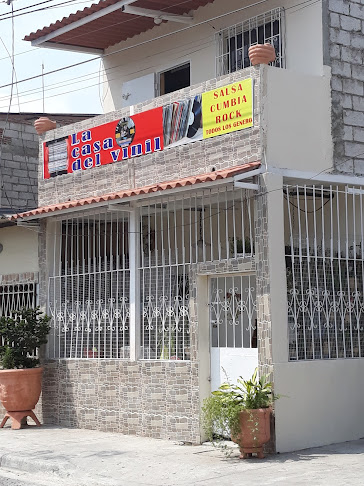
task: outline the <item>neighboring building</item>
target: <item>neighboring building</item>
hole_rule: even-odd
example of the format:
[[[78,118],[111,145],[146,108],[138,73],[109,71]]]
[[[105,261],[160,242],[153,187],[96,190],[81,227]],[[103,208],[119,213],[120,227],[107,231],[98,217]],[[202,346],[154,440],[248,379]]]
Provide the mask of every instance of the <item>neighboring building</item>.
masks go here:
[[[36,289],[38,278],[38,237],[37,232],[19,226],[9,220],[11,214],[36,208],[38,204],[38,183],[37,178],[39,141],[32,124],[33,114],[19,113],[15,114],[0,113],[0,246],[0,316],[9,315],[13,309],[23,305],[32,306],[36,305],[37,297]]]
[[[40,222],[39,304],[53,316],[46,366],[42,406],[44,422],[199,442],[201,438],[200,410],[203,399],[224,380],[222,368],[233,378],[250,375],[255,366],[272,374],[275,391],[284,396],[275,403],[275,446],[279,452],[363,437],[361,406],[364,402],[363,237],[364,104],[362,56],[364,16],[360,2],[339,0],[306,3],[298,0],[256,2],[193,0],[169,6],[164,1],[105,0],[26,37],[33,45],[103,53],[106,114],[46,133],[39,169],[39,207],[14,219]],[[247,47],[257,42],[274,44],[277,56],[274,66],[250,67]]]
[[[29,223],[15,222],[10,220],[12,214],[33,209],[38,206],[38,178],[39,138],[33,126],[34,121],[42,114],[34,113],[0,113],[0,316],[10,316],[17,309],[24,307],[35,307],[38,303],[38,279],[39,275],[38,254],[38,239],[39,225],[35,223]],[[50,115],[61,124],[67,124],[83,120],[91,115],[65,115]]]

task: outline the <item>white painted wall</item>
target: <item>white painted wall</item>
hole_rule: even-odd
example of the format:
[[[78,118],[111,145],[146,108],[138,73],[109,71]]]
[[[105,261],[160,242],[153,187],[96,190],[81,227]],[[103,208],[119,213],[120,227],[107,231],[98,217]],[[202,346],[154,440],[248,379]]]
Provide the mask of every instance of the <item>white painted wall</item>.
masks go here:
[[[21,227],[13,226],[11,227],[0,228],[0,242],[3,246],[3,250],[0,254],[0,274],[3,275],[18,273],[33,272],[38,272],[38,234],[36,231],[23,228]]]
[[[296,72],[323,75],[322,24],[321,1],[311,5],[301,5],[301,0],[271,0],[255,6],[248,6],[256,3],[250,0],[242,5],[241,0],[214,0],[216,1],[194,12],[195,25],[210,18],[221,17],[208,23],[156,40],[155,38],[184,29],[186,25],[173,22],[168,22],[154,28],[147,32],[116,45],[108,49],[104,62],[105,73],[108,80],[104,93],[104,111],[108,112],[122,107],[122,83],[155,72],[160,72],[189,61],[191,65],[191,84],[196,84],[215,77],[215,34],[220,28],[225,28],[277,7],[285,7],[286,47],[287,68]],[[243,7],[245,10],[225,15]],[[138,47],[132,47],[140,43],[144,43]]]
[[[271,166],[301,170],[317,173],[332,166],[331,109],[330,70],[326,68],[324,76],[314,76],[276,68],[268,66],[261,67],[265,73],[263,91],[261,124],[263,132],[263,143],[266,150],[266,162]]]
[[[275,363],[274,372],[275,392],[286,396],[277,400],[275,405],[276,427],[276,444],[278,452],[283,452],[302,449],[309,447],[358,439],[364,437],[364,422],[363,418],[364,400],[364,359],[344,359],[306,362]]]

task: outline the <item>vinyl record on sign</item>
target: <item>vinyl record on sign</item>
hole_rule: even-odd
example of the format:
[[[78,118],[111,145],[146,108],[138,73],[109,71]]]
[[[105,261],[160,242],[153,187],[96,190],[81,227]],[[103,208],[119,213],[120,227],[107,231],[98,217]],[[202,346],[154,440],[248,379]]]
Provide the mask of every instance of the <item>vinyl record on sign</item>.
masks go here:
[[[194,137],[201,126],[202,111],[201,106],[201,101],[196,97],[194,100],[193,105],[188,123],[187,136],[188,138],[192,138]]]
[[[136,131],[134,121],[129,117],[125,117],[120,120],[117,125],[115,131],[115,135],[116,143],[121,147],[125,147],[129,146],[132,142],[135,136]]]

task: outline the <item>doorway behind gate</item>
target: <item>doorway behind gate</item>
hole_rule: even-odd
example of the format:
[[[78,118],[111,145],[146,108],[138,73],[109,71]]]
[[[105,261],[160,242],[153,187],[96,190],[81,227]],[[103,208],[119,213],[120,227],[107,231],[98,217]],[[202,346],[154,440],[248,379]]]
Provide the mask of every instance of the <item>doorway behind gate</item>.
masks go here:
[[[215,390],[224,382],[236,383],[239,377],[246,379],[250,378],[258,364],[257,335],[256,300],[255,274],[237,274],[235,275],[224,275],[210,277],[210,325],[211,367],[211,391]]]

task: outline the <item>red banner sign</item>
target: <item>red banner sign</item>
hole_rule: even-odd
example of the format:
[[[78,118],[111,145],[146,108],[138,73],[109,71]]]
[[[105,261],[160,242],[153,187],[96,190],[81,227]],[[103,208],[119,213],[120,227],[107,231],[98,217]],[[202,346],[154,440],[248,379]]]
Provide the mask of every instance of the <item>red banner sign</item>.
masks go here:
[[[130,117],[126,117],[103,125],[76,133],[64,138],[44,143],[44,179],[68,173],[72,173],[124,160],[149,153],[163,150],[163,108],[159,107]]]

